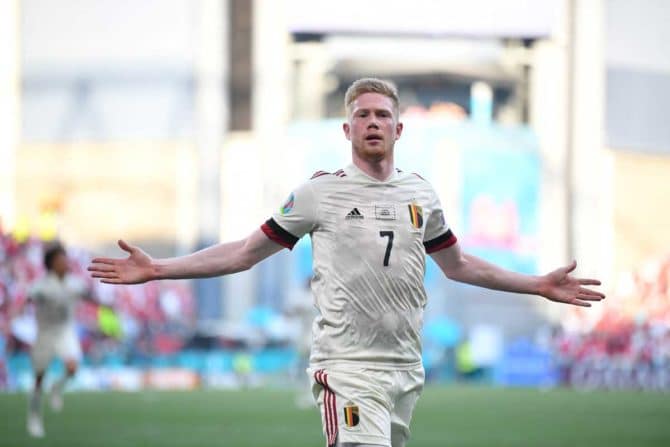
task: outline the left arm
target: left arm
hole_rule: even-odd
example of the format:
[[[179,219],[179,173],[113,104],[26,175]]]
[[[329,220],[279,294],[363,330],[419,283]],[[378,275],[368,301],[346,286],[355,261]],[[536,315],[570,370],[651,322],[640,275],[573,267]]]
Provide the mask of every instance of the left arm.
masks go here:
[[[482,259],[462,252],[458,242],[446,248],[435,252],[430,255],[446,276],[452,280],[490,289],[518,293],[539,295],[552,301],[587,307],[591,306],[590,301],[599,301],[605,298],[604,294],[583,286],[602,284],[598,280],[575,278],[569,274],[576,268],[575,260],[569,266],[562,267],[542,276],[536,276],[517,273],[501,268]]]

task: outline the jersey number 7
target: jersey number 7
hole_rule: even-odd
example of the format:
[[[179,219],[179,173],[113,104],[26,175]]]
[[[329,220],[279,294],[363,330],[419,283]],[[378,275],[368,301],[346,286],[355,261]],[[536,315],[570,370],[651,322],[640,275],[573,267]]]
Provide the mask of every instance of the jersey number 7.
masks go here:
[[[393,245],[394,236],[394,232],[392,231],[380,231],[379,235],[381,236],[379,237],[388,237],[388,240],[385,252],[383,263],[384,266],[388,266],[391,252]]]

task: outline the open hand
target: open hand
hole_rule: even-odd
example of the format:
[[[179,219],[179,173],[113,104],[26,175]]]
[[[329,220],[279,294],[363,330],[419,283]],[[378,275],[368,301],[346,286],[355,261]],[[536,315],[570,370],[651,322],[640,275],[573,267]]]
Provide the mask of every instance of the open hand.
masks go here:
[[[126,259],[110,258],[94,258],[88,270],[93,278],[100,278],[102,283],[115,284],[134,284],[143,283],[155,279],[154,267],[152,258],[139,248],[134,246],[128,245],[124,240],[119,240],[118,244],[121,249],[130,254]]]
[[[603,300],[606,296],[602,293],[583,286],[597,286],[601,285],[601,281],[594,279],[588,279],[576,278],[570,275],[576,268],[576,260],[569,265],[555,270],[543,276],[541,282],[540,295],[552,301],[565,303],[583,307],[591,307],[591,302]]]

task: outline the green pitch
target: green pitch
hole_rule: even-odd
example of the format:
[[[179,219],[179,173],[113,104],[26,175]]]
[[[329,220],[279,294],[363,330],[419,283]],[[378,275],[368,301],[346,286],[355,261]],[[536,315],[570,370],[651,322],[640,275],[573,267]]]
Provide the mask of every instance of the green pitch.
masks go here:
[[[127,447],[197,447],[201,446],[264,447],[322,447],[324,443],[316,410],[299,410],[293,404],[294,392],[273,390],[246,391],[149,392],[137,393],[67,393],[63,413],[55,414],[45,407],[46,439],[30,440],[25,433],[25,395],[0,393],[0,446]],[[670,446],[670,395],[632,392],[599,392],[585,393],[563,390],[548,391],[455,387],[430,387],[425,390],[416,410],[412,427],[413,437],[408,447],[474,446],[547,447],[560,446],[617,447]]]

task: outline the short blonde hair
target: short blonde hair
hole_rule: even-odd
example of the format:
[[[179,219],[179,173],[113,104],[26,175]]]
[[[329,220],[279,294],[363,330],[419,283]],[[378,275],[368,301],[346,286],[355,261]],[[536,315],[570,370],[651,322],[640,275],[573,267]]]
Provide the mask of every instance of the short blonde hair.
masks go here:
[[[393,112],[397,118],[399,114],[399,101],[397,88],[392,82],[376,78],[362,78],[353,82],[347,90],[345,94],[345,107],[348,116],[351,112],[351,106],[356,99],[363,94],[368,93],[377,93],[388,97],[392,100],[394,108]]]

